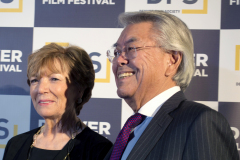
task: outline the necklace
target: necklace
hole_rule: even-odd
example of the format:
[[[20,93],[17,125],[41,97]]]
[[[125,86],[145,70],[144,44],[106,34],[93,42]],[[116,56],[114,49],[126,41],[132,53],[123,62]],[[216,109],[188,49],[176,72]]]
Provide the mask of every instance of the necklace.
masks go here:
[[[76,132],[74,132],[72,133],[70,141],[68,143],[68,149],[67,147],[68,152],[66,156],[65,156],[63,160],[70,159],[69,154],[70,156],[70,153],[72,150],[74,146],[73,142],[72,144],[73,138],[74,140],[77,134],[77,130]],[[33,142],[30,147],[28,154],[28,156],[27,160],[30,160],[30,156],[34,143],[36,143],[37,136],[40,134],[42,130],[45,126],[44,124],[38,131],[35,135],[34,133]],[[73,133],[74,133],[76,134],[74,135]]]

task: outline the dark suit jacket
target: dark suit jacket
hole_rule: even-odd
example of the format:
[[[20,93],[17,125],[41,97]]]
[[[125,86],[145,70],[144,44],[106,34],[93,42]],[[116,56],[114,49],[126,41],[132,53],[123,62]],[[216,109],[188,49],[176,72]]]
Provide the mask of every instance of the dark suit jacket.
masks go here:
[[[74,147],[72,151],[70,153],[70,159],[73,160],[90,160],[88,159],[95,160],[102,160],[112,146],[112,143],[108,140],[107,139],[91,130],[90,128],[86,127],[81,133],[77,135],[73,141],[74,143]],[[27,160],[29,150],[32,143],[33,137],[33,135],[40,129],[38,128],[14,137],[10,140],[9,141],[5,149],[3,160]],[[62,160],[66,155],[66,153],[60,152],[59,153],[54,159],[57,160]]]
[[[180,91],[172,96],[169,100],[167,100],[153,118],[131,151],[127,159],[130,160],[239,160],[238,152],[236,147],[236,143],[229,125],[225,118],[219,113],[204,105],[186,100],[183,93]],[[109,159],[112,151],[111,149],[105,159],[105,160]]]

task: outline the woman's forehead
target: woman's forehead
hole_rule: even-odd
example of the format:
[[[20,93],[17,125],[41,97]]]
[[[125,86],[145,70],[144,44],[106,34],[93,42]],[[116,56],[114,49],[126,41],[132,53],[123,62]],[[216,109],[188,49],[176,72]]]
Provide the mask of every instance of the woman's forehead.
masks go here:
[[[47,76],[53,74],[64,74],[66,76],[68,75],[68,71],[66,69],[64,70],[62,66],[54,64],[50,64],[52,65],[46,65],[42,66],[37,70],[34,72],[32,76],[37,77]]]

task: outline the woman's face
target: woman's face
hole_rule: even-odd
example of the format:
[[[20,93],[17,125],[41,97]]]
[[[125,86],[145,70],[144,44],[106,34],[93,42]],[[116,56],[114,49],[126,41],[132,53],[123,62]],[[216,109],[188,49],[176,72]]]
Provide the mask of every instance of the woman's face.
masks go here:
[[[65,112],[66,106],[73,106],[80,97],[77,87],[70,82],[67,73],[52,73],[49,69],[45,69],[41,77],[36,77],[34,76],[30,78],[30,93],[31,97],[34,107],[39,115],[43,117],[45,119],[51,119],[59,121],[61,118],[64,112]],[[59,64],[55,66],[59,69],[60,68],[60,64]]]

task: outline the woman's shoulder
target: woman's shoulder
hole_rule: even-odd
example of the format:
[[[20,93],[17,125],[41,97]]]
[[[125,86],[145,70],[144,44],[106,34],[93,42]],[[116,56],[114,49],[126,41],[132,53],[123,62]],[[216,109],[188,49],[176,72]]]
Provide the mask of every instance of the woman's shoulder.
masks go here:
[[[84,138],[85,140],[92,141],[94,144],[94,142],[97,143],[111,143],[111,144],[113,143],[106,138],[92,130],[88,127],[87,127],[75,138]]]
[[[14,159],[12,158],[16,155],[20,148],[25,147],[24,144],[26,144],[26,142],[27,142],[31,143],[33,138],[32,138],[35,133],[39,130],[39,128],[35,128],[37,129],[34,129],[30,131],[17,135],[13,137],[9,140],[7,144],[4,152],[4,156],[3,159],[5,160],[10,159]],[[31,146],[29,145],[25,146],[27,147]]]
[[[112,146],[113,145],[111,141],[110,141],[106,138],[92,130],[88,127],[86,127],[82,132],[77,135],[74,141],[74,148],[70,155],[73,157],[70,159],[97,159],[102,160],[108,152]]]
[[[31,130],[27,132],[25,132],[21,134],[15,136],[10,139],[9,142],[22,141],[23,140],[24,142],[24,139],[30,136],[32,136],[40,129],[38,128]]]

